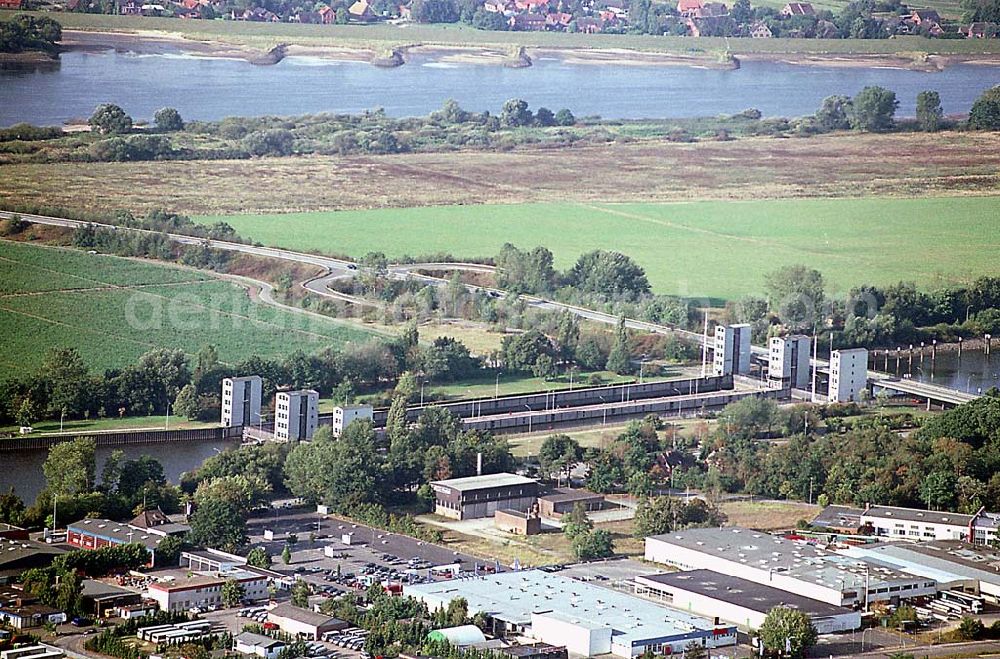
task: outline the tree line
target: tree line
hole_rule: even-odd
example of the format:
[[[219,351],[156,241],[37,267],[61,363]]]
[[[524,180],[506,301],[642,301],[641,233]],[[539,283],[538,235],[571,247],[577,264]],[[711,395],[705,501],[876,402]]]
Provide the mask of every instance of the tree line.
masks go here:
[[[40,51],[53,55],[58,52],[58,43],[61,39],[61,25],[56,21],[47,17],[36,17],[23,14],[19,14],[8,20],[0,20],[0,53],[20,53],[28,51]]]

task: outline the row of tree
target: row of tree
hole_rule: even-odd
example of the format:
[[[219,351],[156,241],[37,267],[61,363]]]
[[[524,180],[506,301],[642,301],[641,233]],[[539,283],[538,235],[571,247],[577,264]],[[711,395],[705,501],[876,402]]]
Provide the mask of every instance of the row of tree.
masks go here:
[[[61,25],[56,21],[45,16],[36,17],[23,14],[19,14],[8,20],[0,20],[0,53],[21,53],[27,51],[41,51],[53,55],[58,52],[58,43],[61,39]]]

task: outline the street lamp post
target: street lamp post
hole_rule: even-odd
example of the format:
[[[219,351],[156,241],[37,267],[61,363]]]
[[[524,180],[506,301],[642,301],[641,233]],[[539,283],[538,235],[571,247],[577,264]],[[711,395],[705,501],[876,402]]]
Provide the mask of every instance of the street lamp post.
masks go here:
[[[500,377],[502,374],[502,372],[498,372],[496,376],[495,387],[495,397],[494,395],[495,401],[498,397],[499,391],[499,381]]]
[[[525,404],[525,408],[529,411],[528,418],[528,431],[529,435],[531,433],[532,425],[532,421],[531,408],[529,405]]]

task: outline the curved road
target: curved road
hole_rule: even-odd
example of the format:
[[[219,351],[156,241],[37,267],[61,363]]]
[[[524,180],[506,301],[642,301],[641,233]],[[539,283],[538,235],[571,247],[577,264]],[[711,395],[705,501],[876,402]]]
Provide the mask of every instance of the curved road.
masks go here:
[[[379,306],[376,302],[331,290],[329,285],[333,280],[357,276],[358,266],[351,261],[291,250],[194,237],[182,234],[167,233],[167,237],[180,244],[193,245],[204,244],[212,248],[319,266],[325,270],[325,274],[301,283],[304,289],[316,295],[364,306]],[[483,264],[443,263],[400,264],[389,266],[390,276],[399,279],[413,278],[437,286],[446,285],[449,280],[424,274],[419,271],[448,269],[487,273],[495,273],[495,268]],[[618,316],[525,294],[522,298],[532,307],[552,311],[566,311],[590,321],[613,325],[618,323]],[[0,219],[8,219],[15,216],[32,223],[73,228],[89,225],[105,227],[114,230],[127,230],[153,234],[158,232],[144,229],[126,228],[104,223],[90,222],[25,213],[0,212]],[[661,334],[675,334],[702,345],[702,336],[697,333],[639,320],[626,319],[626,327]],[[262,289],[261,300],[267,303],[301,312],[305,310],[278,303],[270,294],[270,285],[243,277]],[[466,288],[481,291],[498,298],[506,297],[507,293],[499,289],[472,285]]]

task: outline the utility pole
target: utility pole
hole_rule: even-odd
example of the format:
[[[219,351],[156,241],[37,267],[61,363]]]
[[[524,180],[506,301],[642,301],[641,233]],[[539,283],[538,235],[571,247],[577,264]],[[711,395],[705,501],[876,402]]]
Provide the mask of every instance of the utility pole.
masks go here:
[[[702,354],[701,375],[702,379],[706,377],[706,368],[708,348],[708,318],[707,309],[704,313],[703,339],[702,344]]]

